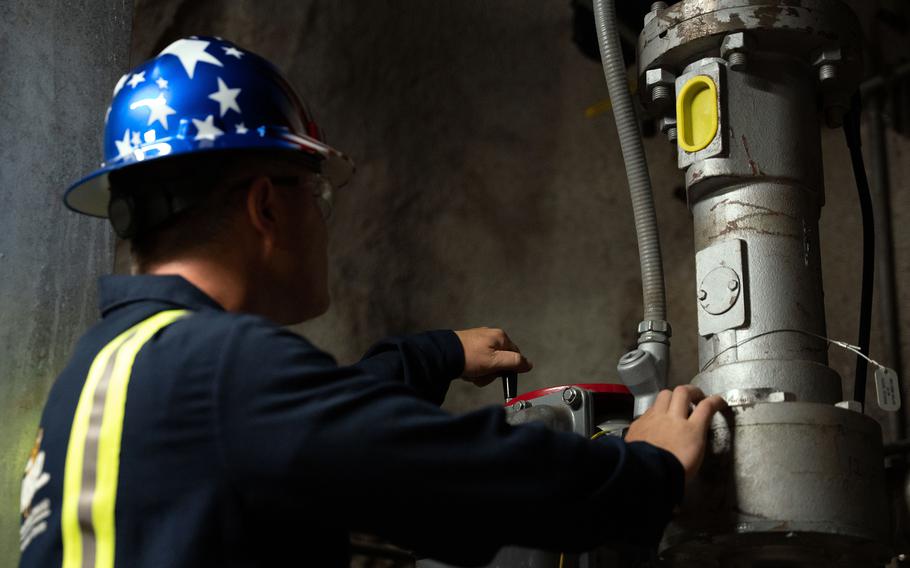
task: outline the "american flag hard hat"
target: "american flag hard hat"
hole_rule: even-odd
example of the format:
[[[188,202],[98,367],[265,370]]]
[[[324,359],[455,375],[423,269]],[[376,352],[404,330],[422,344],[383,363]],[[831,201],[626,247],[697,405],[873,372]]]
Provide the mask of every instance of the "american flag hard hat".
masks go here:
[[[346,183],[354,172],[353,161],[326,144],[318,127],[301,99],[276,67],[263,58],[220,38],[194,36],[173,42],[156,56],[121,77],[114,89],[112,102],[107,111],[104,133],[104,160],[99,169],[69,187],[64,194],[65,205],[76,212],[107,218],[110,194],[109,173],[138,164],[201,152],[216,152],[226,150],[272,150],[302,154],[337,188]]]

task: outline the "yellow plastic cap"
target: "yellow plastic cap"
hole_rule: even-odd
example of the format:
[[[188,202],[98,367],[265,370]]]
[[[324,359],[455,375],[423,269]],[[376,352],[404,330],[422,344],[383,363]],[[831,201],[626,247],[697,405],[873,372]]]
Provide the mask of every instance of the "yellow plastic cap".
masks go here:
[[[716,85],[710,77],[701,75],[690,78],[681,89],[676,101],[678,145],[688,152],[697,152],[708,146],[715,137],[718,127],[718,102]]]

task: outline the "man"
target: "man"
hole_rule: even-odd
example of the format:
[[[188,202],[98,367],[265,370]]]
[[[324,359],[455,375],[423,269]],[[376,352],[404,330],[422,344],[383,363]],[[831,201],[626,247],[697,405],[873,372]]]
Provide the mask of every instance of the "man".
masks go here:
[[[509,427],[497,406],[455,417],[439,409],[451,379],[461,376],[481,384],[506,371],[527,372],[532,365],[501,330],[438,331],[381,341],[356,365],[343,367],[304,339],[279,327],[318,316],[328,308],[326,226],[332,189],[344,184],[354,171],[348,159],[325,144],[309,113],[276,69],[259,57],[219,38],[182,38],[119,80],[106,121],[104,165],[66,191],[66,205],[81,213],[109,217],[117,233],[131,240],[137,275],[102,279],[100,321],[85,334],[50,393],[23,483],[21,543],[23,567],[343,566],[349,562],[348,531],[367,531],[451,563],[483,564],[505,543],[577,552],[617,538],[653,547],[702,458],[708,421],[722,403],[716,396],[702,400],[689,417],[690,404],[701,395],[688,387],[661,393],[654,408],[631,427],[625,441],[603,437],[594,441],[532,425]]]

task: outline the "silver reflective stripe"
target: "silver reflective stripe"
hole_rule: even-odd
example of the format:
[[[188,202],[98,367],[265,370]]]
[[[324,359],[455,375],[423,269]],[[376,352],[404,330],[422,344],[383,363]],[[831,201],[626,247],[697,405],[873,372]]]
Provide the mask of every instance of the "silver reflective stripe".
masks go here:
[[[107,359],[103,372],[94,393],[85,444],[82,474],[82,485],[78,502],[78,516],[79,524],[82,530],[82,562],[84,567],[94,567],[96,546],[92,513],[97,477],[98,448],[107,392],[119,352],[137,333],[133,332],[123,340]]]

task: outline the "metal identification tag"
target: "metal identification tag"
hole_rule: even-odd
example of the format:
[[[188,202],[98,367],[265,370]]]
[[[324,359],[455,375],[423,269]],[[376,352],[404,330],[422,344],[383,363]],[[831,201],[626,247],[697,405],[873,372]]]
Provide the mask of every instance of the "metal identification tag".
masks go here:
[[[894,370],[884,367],[877,367],[874,373],[876,392],[878,405],[882,410],[891,412],[899,410],[901,406],[901,398],[898,375]]]

